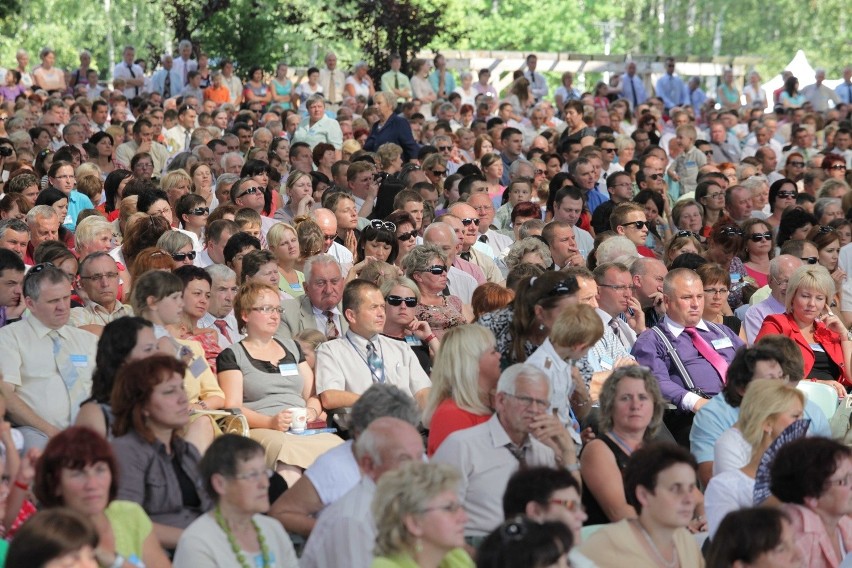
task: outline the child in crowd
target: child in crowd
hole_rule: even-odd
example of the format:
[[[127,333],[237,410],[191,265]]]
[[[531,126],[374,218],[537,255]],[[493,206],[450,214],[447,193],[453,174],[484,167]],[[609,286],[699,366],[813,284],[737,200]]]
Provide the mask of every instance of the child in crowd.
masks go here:
[[[511,213],[513,208],[516,204],[521,202],[530,201],[532,197],[532,187],[530,181],[524,177],[511,182],[507,188],[508,196],[508,202],[502,205],[498,210],[494,218],[493,225],[499,230],[505,230],[510,228],[511,222]]]

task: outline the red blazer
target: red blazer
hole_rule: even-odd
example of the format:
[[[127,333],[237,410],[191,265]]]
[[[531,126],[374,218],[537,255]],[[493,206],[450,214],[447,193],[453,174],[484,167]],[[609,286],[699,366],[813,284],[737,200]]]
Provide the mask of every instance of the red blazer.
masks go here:
[[[801,333],[791,314],[784,313],[770,315],[765,318],[755,341],[757,341],[765,335],[776,334],[787,336],[794,340],[800,348],[804,359],[804,373],[806,378],[810,372],[815,362],[815,356],[809,344]],[[822,322],[817,322],[814,334],[814,338],[823,348],[829,357],[841,369],[841,375],[837,380],[845,385],[851,385],[848,375],[848,366],[844,358],[841,343],[841,337],[836,333],[828,329]]]

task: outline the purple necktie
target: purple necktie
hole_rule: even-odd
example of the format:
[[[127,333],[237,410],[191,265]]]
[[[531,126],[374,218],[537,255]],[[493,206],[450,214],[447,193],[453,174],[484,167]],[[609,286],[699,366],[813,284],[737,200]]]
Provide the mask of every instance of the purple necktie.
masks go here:
[[[692,327],[688,327],[683,330],[691,337],[693,345],[702,356],[710,363],[720,376],[723,384],[725,384],[728,365],[727,361],[716,351],[711,346],[705,339],[701,337],[696,328]]]

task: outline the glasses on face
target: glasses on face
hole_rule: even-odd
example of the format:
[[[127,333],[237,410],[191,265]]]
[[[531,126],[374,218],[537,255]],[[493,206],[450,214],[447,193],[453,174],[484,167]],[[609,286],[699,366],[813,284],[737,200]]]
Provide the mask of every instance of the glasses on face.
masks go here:
[[[186,253],[172,253],[171,256],[176,262],[182,262],[186,260],[194,261],[196,257],[196,251],[191,251]]]
[[[406,242],[412,238],[416,238],[417,234],[417,230],[413,230],[405,233],[403,233],[397,236],[398,241],[402,242]]]
[[[323,235],[323,238],[324,242],[329,242],[334,241],[335,237],[336,239],[336,234],[331,234],[333,235]]]
[[[754,243],[761,242],[765,240],[770,242],[772,238],[772,232],[765,232],[763,233],[755,233],[750,235],[749,238]]]
[[[407,307],[412,308],[416,307],[417,303],[416,297],[402,297],[394,295],[390,295],[386,297],[386,302],[390,305],[394,307],[398,307],[404,302]]]
[[[805,162],[803,161],[791,161],[787,162],[788,166],[798,168],[802,168],[805,166]]]
[[[624,227],[633,227],[638,230],[640,230],[644,227],[650,228],[650,223],[646,221],[640,221],[636,221],[627,223],[624,223],[619,226]]]
[[[653,174],[649,174],[647,177],[652,180],[659,180],[663,178],[664,177],[663,174],[657,173]]]
[[[708,193],[706,197],[710,199],[715,199],[724,197],[724,192],[717,192],[715,193]]]
[[[475,226],[480,226],[480,219],[476,218],[464,218],[460,221],[462,221],[463,226],[467,227],[471,225],[472,222]]]
[[[636,287],[632,285],[623,285],[601,284],[597,286],[612,289],[618,293],[622,293],[626,291],[633,291]]]
[[[120,275],[116,272],[109,272],[107,273],[101,273],[95,274],[88,276],[80,276],[80,280],[87,280],[97,282],[104,280],[108,281],[117,280]]]
[[[189,216],[190,215],[197,216],[201,216],[208,215],[209,213],[209,207],[199,207],[188,211]]]
[[[829,169],[831,170],[844,171],[847,169],[845,165],[839,164],[835,164],[837,165],[830,166]]]
[[[273,476],[275,472],[270,469],[257,471],[247,472],[233,475],[233,479],[243,481],[256,482],[262,479],[269,480]]]
[[[448,267],[441,265],[433,265],[428,268],[420,272],[426,272],[430,273],[434,275],[440,275],[444,273],[444,272],[448,272]]]
[[[703,152],[706,156],[711,156],[713,155],[713,151],[711,150],[707,150]]]
[[[433,175],[439,177],[445,177],[447,174],[447,170],[430,170]]]
[[[777,198],[784,199],[789,199],[794,198],[798,195],[797,194],[796,192],[788,191],[779,191],[777,194]]]
[[[703,288],[705,295],[712,296],[723,296],[728,294],[729,290],[726,288]]]
[[[489,211],[493,211],[494,207],[490,204],[486,204],[488,205],[482,205],[474,207],[475,210],[479,213],[481,213]]]
[[[420,510],[424,513],[432,511],[443,511],[452,514],[454,514],[463,509],[463,505],[458,502],[452,502],[442,506],[427,507]]]
[[[535,176],[542,176],[546,175],[547,172],[544,170],[535,170]]]
[[[249,187],[244,191],[236,196],[237,198],[241,197],[245,195],[252,195],[263,191],[263,188],[259,187]]]
[[[616,152],[616,148],[600,148],[601,151],[609,154],[613,154]]]
[[[817,263],[818,261],[818,257],[802,257],[799,259],[808,264],[813,265]]]
[[[268,315],[274,313],[283,314],[284,310],[282,307],[278,306],[264,305],[266,306],[252,307],[251,311],[259,312]]]
[[[438,146],[438,150],[441,152],[449,152],[451,151],[453,147],[451,146]]]
[[[384,229],[390,232],[394,233],[396,230],[396,225],[391,222],[386,222],[376,219],[375,219],[370,222],[371,227],[377,230]]]
[[[507,393],[510,397],[518,401],[523,407],[529,408],[535,405],[545,409],[550,408],[550,401],[531,397],[511,394]]]
[[[583,511],[584,507],[580,501],[567,499],[550,499],[548,502],[549,504],[556,505],[563,507],[568,511],[573,513],[574,512]]]

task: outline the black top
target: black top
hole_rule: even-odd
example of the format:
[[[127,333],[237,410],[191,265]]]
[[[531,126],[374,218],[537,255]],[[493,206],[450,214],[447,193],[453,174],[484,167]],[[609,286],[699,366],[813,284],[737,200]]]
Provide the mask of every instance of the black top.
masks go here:
[[[587,482],[584,479],[582,495],[582,502],[588,517],[584,524],[585,526],[611,523],[609,519],[593,495],[588,488]],[[604,434],[596,438],[606,444],[614,454],[619,471],[623,476],[623,472],[629,460],[629,455],[624,451],[622,447],[608,436]]]
[[[825,351],[812,349],[815,359],[811,370],[806,379],[829,380],[838,380],[841,376],[841,371],[837,364],[829,357]]]
[[[424,344],[421,341],[419,345],[414,345],[409,342],[409,345],[416,356],[422,368],[427,375],[431,375],[431,362],[428,345]],[[406,340],[384,334],[382,335],[390,339],[406,343]]]
[[[739,335],[742,323],[738,317],[734,316],[723,316],[723,325],[731,329],[735,334]]]

